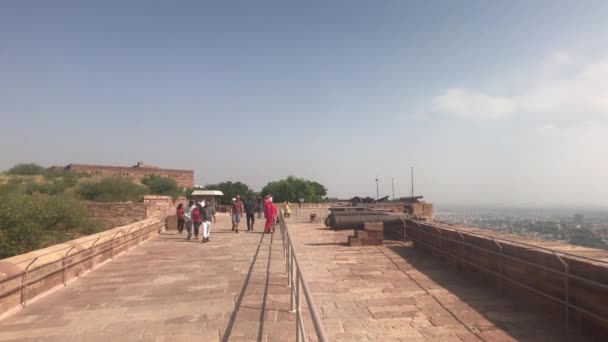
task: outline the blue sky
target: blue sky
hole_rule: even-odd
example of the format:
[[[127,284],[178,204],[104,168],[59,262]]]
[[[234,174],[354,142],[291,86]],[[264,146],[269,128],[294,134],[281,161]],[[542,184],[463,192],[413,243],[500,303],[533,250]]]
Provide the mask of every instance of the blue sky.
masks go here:
[[[198,184],[238,179],[259,190],[267,181],[293,174],[325,183],[333,196],[375,195],[374,177],[379,176],[382,195],[390,193],[390,179],[394,176],[397,196],[409,193],[409,166],[416,168],[416,191],[438,205],[588,205],[608,207],[607,157],[608,138],[608,3],[604,1],[219,1],[97,1],[1,1],[0,10],[0,170],[20,162],[35,161],[45,165],[79,163],[130,165],[139,160],[165,167],[194,169]]]

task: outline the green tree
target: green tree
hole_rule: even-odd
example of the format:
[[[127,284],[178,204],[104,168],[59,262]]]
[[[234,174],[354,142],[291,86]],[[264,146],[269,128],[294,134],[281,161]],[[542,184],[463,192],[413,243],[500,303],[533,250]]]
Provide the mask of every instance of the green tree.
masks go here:
[[[84,181],[79,185],[78,192],[83,199],[94,201],[103,202],[134,201],[139,201],[143,195],[149,193],[150,191],[148,187],[132,182],[130,179],[118,176],[110,176],[97,181]]]
[[[43,175],[47,172],[45,168],[35,163],[21,163],[23,164],[18,164],[9,169],[5,174],[12,175]]]
[[[322,185],[316,182],[310,181],[302,178],[298,178],[293,176],[290,176],[285,179],[277,181],[270,182],[263,188],[261,193],[264,195],[271,193],[275,202],[282,202],[286,201],[293,202],[298,202],[300,198],[307,202],[321,202],[323,196],[327,195],[327,189]]]
[[[315,190],[315,195],[322,197],[328,196],[327,195],[327,188],[318,182],[313,181],[309,183],[313,186],[313,187]]]
[[[66,195],[52,195],[37,193],[31,195],[23,193],[0,194],[0,259],[24,253],[84,235],[94,233],[101,229],[100,225],[92,222],[89,218],[86,206],[76,198]]]
[[[175,198],[182,194],[175,180],[169,178],[156,175],[150,175],[142,178],[141,183],[149,187],[152,194],[164,195],[171,196]]]
[[[253,190],[249,186],[245,184],[240,182],[235,182],[227,181],[222,183],[214,184],[208,184],[203,188],[206,190],[220,190],[224,195],[220,200],[220,204],[228,205],[231,204],[231,199],[239,195],[243,198],[253,197],[255,194]]]
[[[194,190],[197,190],[194,188],[185,188],[183,192],[183,194],[188,200],[192,199],[192,195],[191,195]]]

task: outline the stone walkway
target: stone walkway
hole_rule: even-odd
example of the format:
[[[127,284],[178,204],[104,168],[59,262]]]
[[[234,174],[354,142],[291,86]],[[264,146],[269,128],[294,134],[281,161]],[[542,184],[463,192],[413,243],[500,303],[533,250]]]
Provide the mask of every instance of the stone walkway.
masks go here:
[[[279,233],[273,236],[260,234],[262,223],[257,223],[257,232],[233,234],[230,229],[228,216],[220,216],[209,244],[188,241],[174,232],[165,232],[159,237],[129,251],[56,292],[30,304],[18,313],[0,321],[0,341],[293,341],[295,332],[294,315],[289,312],[290,300]],[[317,223],[295,224],[291,218],[288,223],[307,280],[330,341],[564,341],[581,339],[568,337],[561,328],[562,319],[551,321],[500,295],[477,281],[443,265],[430,255],[417,250],[407,243],[388,241],[381,247],[349,247],[344,244],[352,231],[332,231]],[[310,319],[305,319],[307,333],[314,334]]]
[[[159,237],[131,250],[72,283],[66,287],[31,304],[16,314],[0,321],[0,341],[238,341],[284,341],[292,339],[295,334],[294,315],[290,312],[289,295],[279,233],[273,236],[261,234],[262,222],[257,223],[254,234],[241,231],[238,235],[231,232],[228,216],[218,216],[218,224],[213,228],[210,243],[187,241],[173,231],[164,233]]]
[[[306,278],[314,297],[330,341],[501,341],[582,341],[580,337],[567,337],[562,328],[563,319],[559,316],[552,321],[527,309],[523,305],[507,298],[501,298],[497,291],[488,288],[478,281],[440,263],[435,257],[413,248],[410,244],[397,241],[385,241],[385,246],[346,247],[347,236],[353,234],[352,230],[333,231],[324,227],[322,223],[295,224],[294,219],[289,219],[288,223]]]

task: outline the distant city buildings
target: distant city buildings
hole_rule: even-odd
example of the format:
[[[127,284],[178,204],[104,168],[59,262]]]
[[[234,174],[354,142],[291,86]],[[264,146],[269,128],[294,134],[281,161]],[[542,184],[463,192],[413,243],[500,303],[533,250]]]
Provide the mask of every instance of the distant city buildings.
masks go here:
[[[581,225],[583,224],[584,216],[585,215],[577,213],[573,215],[573,223],[576,224]]]
[[[523,211],[521,215],[506,214],[499,211],[492,211],[484,210],[479,212],[469,211],[439,211],[436,215],[436,220],[450,224],[461,224],[481,228],[497,230],[526,237],[552,241],[557,241],[587,247],[608,249],[608,212],[589,217],[585,220],[583,214],[576,214],[570,217],[564,215],[560,212],[550,214],[546,213],[532,214]]]

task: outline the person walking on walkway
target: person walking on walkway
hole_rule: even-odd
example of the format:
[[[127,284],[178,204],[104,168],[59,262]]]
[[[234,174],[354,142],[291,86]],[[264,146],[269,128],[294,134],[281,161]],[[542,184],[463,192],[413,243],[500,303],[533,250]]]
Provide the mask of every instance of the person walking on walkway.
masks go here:
[[[191,237],[192,233],[193,224],[192,221],[192,213],[195,207],[194,202],[193,200],[190,200],[188,204],[187,210],[185,210],[185,222],[188,235],[188,239]]]
[[[208,199],[205,203],[205,208],[204,206],[202,214],[203,213],[202,217],[203,221],[203,238],[202,243],[204,243],[209,242],[210,228],[211,230],[212,221],[214,224],[216,220],[215,215],[215,211],[214,207],[212,207],[209,200]]]
[[[276,208],[272,202],[272,198],[269,194],[266,201],[265,202],[265,206],[266,212],[265,210],[266,222],[264,232],[265,233],[269,233],[274,232],[274,222],[276,215]]]
[[[245,201],[244,206],[246,215],[247,227],[247,231],[252,231],[254,227],[255,219],[255,204],[254,200],[250,197]]]
[[[237,199],[233,198],[232,209],[231,207],[232,225],[232,229],[235,233],[239,233],[238,228],[240,220],[241,217],[244,211],[244,206],[239,194],[236,198]]]
[[[199,202],[198,204],[197,204],[193,207],[192,214],[192,220],[195,239],[198,240],[198,238],[200,227],[202,223],[202,213],[203,209]],[[189,234],[188,239],[189,240],[191,239],[192,235],[193,234]]]
[[[289,218],[291,213],[290,205],[289,201],[285,201],[284,204],[284,212],[285,210],[284,216],[285,218]]]
[[[261,196],[258,196],[256,206],[257,218],[260,219],[262,218],[262,215],[264,211],[264,205],[263,200]]]
[[[181,235],[183,231],[185,222],[185,210],[182,203],[180,203],[177,207],[176,211],[177,221],[177,229],[179,234]]]

